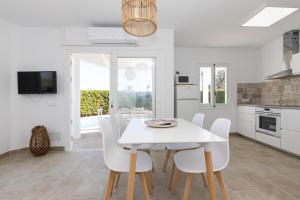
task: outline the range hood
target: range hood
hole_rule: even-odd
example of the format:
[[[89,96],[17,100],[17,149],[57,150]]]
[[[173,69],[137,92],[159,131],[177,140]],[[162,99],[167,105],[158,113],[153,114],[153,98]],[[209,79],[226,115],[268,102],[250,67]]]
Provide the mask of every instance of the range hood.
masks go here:
[[[283,35],[283,70],[277,73],[270,76],[266,77],[266,79],[275,79],[282,78],[294,75],[292,70],[291,68],[291,64],[293,55],[299,52],[299,30],[293,30],[288,32]]]

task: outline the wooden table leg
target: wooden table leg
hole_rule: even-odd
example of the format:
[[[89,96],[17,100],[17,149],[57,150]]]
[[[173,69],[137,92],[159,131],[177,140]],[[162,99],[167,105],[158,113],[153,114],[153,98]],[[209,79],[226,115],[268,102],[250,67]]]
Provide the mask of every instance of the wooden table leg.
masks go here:
[[[216,194],[214,180],[213,165],[212,161],[212,157],[210,149],[206,146],[205,147],[205,159],[207,171],[208,184],[209,188],[210,196],[210,200],[216,200]]]
[[[134,199],[135,179],[136,167],[137,151],[135,147],[132,147],[131,157],[130,160],[130,164],[128,180],[128,187],[127,196],[127,200],[132,200]]]

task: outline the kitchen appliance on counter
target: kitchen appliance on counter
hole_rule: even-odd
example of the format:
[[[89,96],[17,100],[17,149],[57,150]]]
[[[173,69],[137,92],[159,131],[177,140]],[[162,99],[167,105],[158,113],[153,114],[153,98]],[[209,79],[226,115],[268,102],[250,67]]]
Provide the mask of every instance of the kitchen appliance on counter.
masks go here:
[[[191,75],[176,75],[175,80],[175,85],[180,85],[191,84],[195,84],[194,77]]]
[[[256,131],[261,133],[269,135],[275,137],[280,138],[281,136],[281,111],[280,109],[276,109],[267,107],[265,108],[256,108]]]

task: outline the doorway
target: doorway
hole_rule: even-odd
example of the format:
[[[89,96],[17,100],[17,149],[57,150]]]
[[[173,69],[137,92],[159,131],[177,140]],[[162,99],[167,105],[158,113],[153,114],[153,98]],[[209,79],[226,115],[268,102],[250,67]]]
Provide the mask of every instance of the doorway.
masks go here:
[[[110,60],[111,62],[110,54],[73,54],[72,58],[72,121],[71,148],[73,151],[92,150],[102,150],[102,138],[98,124],[99,110],[102,110],[103,115],[109,115],[110,111],[109,107],[110,101]]]

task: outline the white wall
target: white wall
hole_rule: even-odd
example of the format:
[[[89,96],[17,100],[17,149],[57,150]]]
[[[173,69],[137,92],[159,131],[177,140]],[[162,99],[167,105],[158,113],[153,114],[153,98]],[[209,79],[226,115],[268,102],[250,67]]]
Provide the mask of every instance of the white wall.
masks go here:
[[[278,38],[269,43],[264,45],[260,48],[261,58],[261,67],[259,73],[260,77],[260,80],[264,80],[264,78],[268,76],[276,73],[283,70],[284,67],[283,62],[283,36],[282,36]]]
[[[0,19],[0,128],[0,154],[7,152],[9,150],[10,136],[10,125],[9,121],[10,113],[9,107],[10,103],[10,82],[9,78],[10,72],[10,24]]]
[[[194,109],[198,111],[206,114],[205,123],[205,127],[209,128],[212,123],[216,118],[220,117],[224,117],[228,118],[232,120],[232,126],[231,131],[234,132],[237,130],[236,125],[236,109],[237,82],[257,82],[259,77],[257,73],[260,63],[260,57],[259,50],[254,48],[179,48],[175,48],[175,70],[176,70],[183,74],[190,74],[195,75],[199,74],[198,70],[201,63],[227,63],[229,66],[229,93],[228,106],[223,108],[204,108],[200,107]]]
[[[63,146],[63,134],[66,132],[64,120],[66,115],[65,110],[65,101],[64,74],[64,52],[59,42],[60,35],[58,30],[54,28],[28,28],[16,26],[14,28],[13,43],[13,53],[12,57],[13,61],[13,65],[11,69],[11,83],[12,87],[11,92],[11,120],[12,124],[11,129],[11,150],[26,147],[28,146],[32,128],[37,125],[43,125],[47,127],[51,141],[51,144],[55,146]],[[35,71],[42,70],[57,71],[58,85],[58,95],[19,95],[17,91],[17,71],[29,71],[31,70]]]
[[[159,58],[157,68],[157,89],[156,93],[157,103],[157,113],[159,117],[172,117],[174,112],[173,97],[173,74],[174,68],[173,63],[174,39],[172,30],[159,30],[151,44],[147,44],[142,47],[124,47],[120,48],[112,47],[101,47],[89,46],[86,37],[86,29],[82,28],[77,28],[67,29],[67,35],[58,28],[38,28],[13,26],[12,43],[12,66],[10,71],[11,75],[11,119],[12,123],[11,128],[11,141],[10,150],[27,147],[31,133],[31,128],[39,124],[45,125],[48,129],[49,135],[53,146],[65,146],[65,136],[69,140],[70,132],[70,97],[71,93],[70,88],[70,63],[69,57],[72,53],[81,52],[107,52],[116,54],[143,53],[152,53],[159,54]],[[23,70],[50,70],[57,71],[58,81],[58,95],[17,95],[17,71]]]

